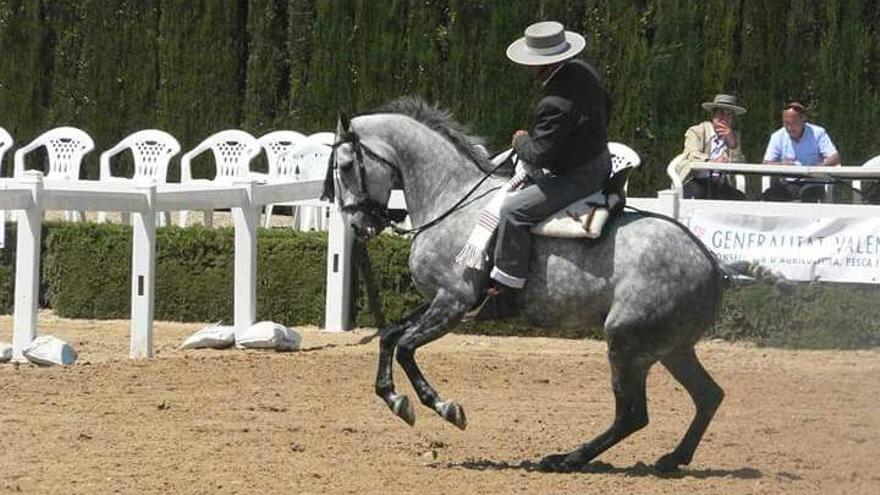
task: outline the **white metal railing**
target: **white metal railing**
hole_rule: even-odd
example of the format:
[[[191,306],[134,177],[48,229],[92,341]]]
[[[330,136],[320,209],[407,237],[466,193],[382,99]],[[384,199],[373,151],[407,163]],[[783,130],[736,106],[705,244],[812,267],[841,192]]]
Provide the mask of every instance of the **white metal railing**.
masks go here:
[[[684,184],[692,173],[702,171],[709,171],[722,172],[737,177],[737,188],[745,193],[745,182],[742,176],[749,175],[757,175],[766,178],[773,176],[832,181],[851,181],[854,189],[860,189],[861,180],[880,179],[880,168],[875,164],[875,160],[870,160],[861,166],[810,166],[779,164],[721,163],[721,162],[687,161],[682,154],[673,158],[667,166],[667,174],[671,181],[672,189],[681,192]],[[766,181],[763,187],[768,187]]]
[[[13,360],[23,360],[22,351],[36,337],[42,224],[43,210],[54,209],[94,210],[129,212],[133,214],[133,238],[131,282],[131,358],[153,357],[153,322],[155,275],[155,226],[157,212],[170,210],[212,208],[232,208],[235,236],[234,324],[236,331],[242,331],[254,323],[256,312],[257,231],[261,209],[266,203],[316,198],[320,195],[324,181],[257,183],[247,179],[228,185],[202,184],[157,184],[153,181],[114,184],[95,181],[63,182],[44,180],[41,172],[27,171],[20,179],[0,179],[0,210],[20,210],[17,226],[17,239],[13,335]],[[347,328],[349,315],[328,296],[326,328],[331,331]],[[347,275],[337,270],[331,271],[328,264],[327,293],[348,297]],[[340,244],[336,237],[346,235],[339,219],[335,231],[330,234],[334,245]]]
[[[14,359],[21,359],[21,352],[36,335],[42,212],[47,209],[70,209],[132,212],[133,236],[131,298],[131,358],[153,357],[152,335],[155,274],[155,232],[156,212],[181,209],[232,208],[235,231],[234,325],[238,332],[254,323],[256,311],[257,230],[261,208],[264,204],[317,199],[321,193],[323,181],[258,183],[248,180],[228,185],[202,184],[165,184],[158,186],[153,182],[111,184],[88,181],[58,183],[43,179],[40,172],[31,171],[19,179],[0,179],[0,209],[21,211],[18,224],[13,342]],[[701,211],[719,211],[768,216],[829,217],[847,218],[877,216],[877,206],[834,204],[782,203],[681,199],[680,191],[670,189],[658,192],[657,198],[628,198],[628,203],[637,208],[683,220]],[[335,206],[329,204],[330,212],[327,253],[326,281],[325,330],[336,331],[351,329],[351,269],[353,232]],[[390,205],[394,208],[405,209],[405,199],[400,191],[393,191]]]

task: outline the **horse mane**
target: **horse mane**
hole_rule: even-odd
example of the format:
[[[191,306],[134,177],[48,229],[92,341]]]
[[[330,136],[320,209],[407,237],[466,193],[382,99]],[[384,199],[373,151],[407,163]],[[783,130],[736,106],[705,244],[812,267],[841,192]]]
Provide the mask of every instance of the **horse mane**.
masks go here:
[[[483,154],[478,146],[485,148],[485,142],[483,138],[471,135],[467,127],[455,120],[450,111],[431,105],[418,96],[403,96],[390,101],[371,113],[393,113],[405,115],[421,123],[439,134],[452,143],[458,151],[469,159],[485,172],[491,170],[492,167],[487,156]]]

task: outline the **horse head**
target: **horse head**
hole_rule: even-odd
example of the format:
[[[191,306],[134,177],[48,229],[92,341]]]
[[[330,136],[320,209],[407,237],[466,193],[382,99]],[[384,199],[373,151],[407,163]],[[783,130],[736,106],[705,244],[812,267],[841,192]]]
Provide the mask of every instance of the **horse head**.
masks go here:
[[[365,239],[372,238],[391,224],[394,219],[388,210],[388,204],[392,189],[399,185],[401,180],[400,168],[396,161],[393,148],[380,139],[373,137],[361,138],[354,129],[350,120],[340,115],[337,122],[336,137],[324,186],[323,199],[335,201],[341,210],[347,217],[356,235]]]

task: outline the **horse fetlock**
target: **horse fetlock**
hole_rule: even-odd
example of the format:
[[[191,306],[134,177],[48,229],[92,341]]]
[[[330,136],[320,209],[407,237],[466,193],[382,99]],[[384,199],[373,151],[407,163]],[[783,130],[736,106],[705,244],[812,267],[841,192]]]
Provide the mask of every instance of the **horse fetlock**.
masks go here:
[[[627,436],[636,432],[646,427],[649,423],[648,416],[639,414],[621,418],[615,425],[615,428],[621,436]]]
[[[387,382],[383,383],[377,381],[375,388],[375,394],[381,398],[387,403],[389,403],[390,399],[394,395],[394,389],[393,384]]]
[[[713,411],[717,410],[717,409],[723,401],[725,396],[725,392],[721,388],[716,386],[703,396],[703,400],[706,405]]]
[[[681,454],[676,451],[674,451],[660,457],[655,463],[655,468],[660,472],[666,473],[678,471],[680,466],[691,464],[692,456]]]
[[[465,430],[467,426],[467,419],[463,408],[455,402],[451,400],[439,402],[434,407],[437,413],[447,421],[458,427],[460,430]]]
[[[414,426],[415,422],[415,413],[411,403],[406,395],[394,394],[390,394],[385,400],[392,412],[406,422],[409,426]]]
[[[634,432],[642,429],[648,426],[649,422],[649,418],[645,415],[640,415],[633,418],[629,422],[630,432]]]

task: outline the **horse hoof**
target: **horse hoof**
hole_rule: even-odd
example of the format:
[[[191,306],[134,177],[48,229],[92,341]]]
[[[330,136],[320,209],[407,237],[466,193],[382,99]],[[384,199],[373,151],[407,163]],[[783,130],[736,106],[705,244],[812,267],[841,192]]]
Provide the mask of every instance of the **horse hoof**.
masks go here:
[[[390,408],[394,414],[402,419],[410,426],[414,426],[415,422],[415,413],[411,403],[406,395],[393,395],[388,403]]]
[[[538,470],[546,472],[567,473],[576,471],[582,467],[582,463],[576,462],[572,459],[570,454],[554,454],[543,457],[538,464]]]
[[[658,472],[665,473],[671,473],[679,471],[680,466],[688,463],[683,461],[674,453],[669,453],[659,458],[655,463],[655,468]]]
[[[439,403],[437,406],[437,412],[447,421],[457,426],[461,430],[465,430],[467,426],[467,419],[463,408],[455,402],[450,400]]]

